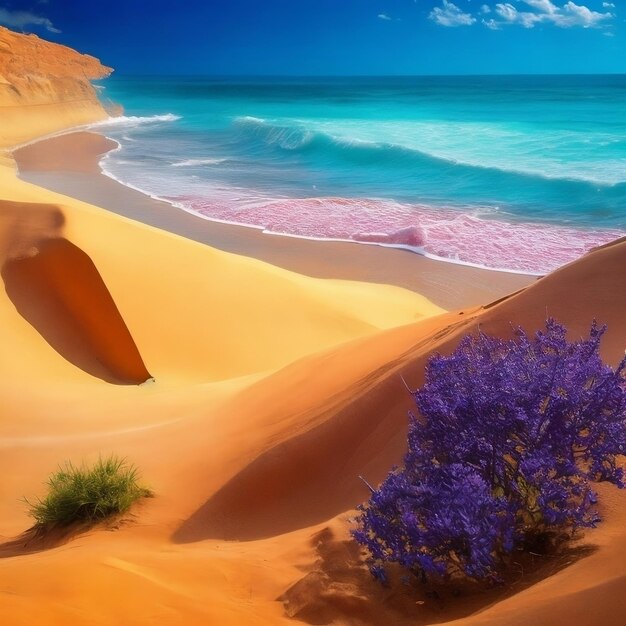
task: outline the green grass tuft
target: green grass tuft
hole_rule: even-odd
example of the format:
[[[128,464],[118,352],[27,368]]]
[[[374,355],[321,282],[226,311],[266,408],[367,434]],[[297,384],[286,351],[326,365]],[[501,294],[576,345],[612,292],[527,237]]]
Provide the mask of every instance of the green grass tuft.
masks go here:
[[[71,462],[67,462],[48,478],[47,484],[50,489],[45,497],[34,502],[26,501],[30,508],[29,513],[35,520],[38,528],[66,525],[76,522],[84,522],[93,523],[108,517],[123,513],[129,509],[139,498],[152,496],[152,492],[138,483],[138,472],[136,468],[117,456],[111,456],[105,459],[101,458],[92,466],[74,466]]]

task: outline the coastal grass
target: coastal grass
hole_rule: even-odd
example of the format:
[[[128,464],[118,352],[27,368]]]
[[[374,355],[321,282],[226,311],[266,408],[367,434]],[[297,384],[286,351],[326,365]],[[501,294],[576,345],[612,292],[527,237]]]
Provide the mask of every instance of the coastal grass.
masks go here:
[[[91,466],[82,465],[77,467],[68,461],[58,468],[47,480],[48,492],[44,498],[33,502],[25,500],[29,507],[29,515],[35,519],[37,529],[42,529],[79,523],[94,523],[125,512],[139,499],[153,496],[151,491],[139,483],[138,469],[122,458],[112,455],[106,458],[101,458]]]

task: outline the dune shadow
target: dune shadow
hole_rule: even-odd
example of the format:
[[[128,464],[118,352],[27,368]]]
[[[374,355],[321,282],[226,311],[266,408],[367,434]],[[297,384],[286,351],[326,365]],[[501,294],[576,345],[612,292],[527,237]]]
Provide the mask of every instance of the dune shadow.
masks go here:
[[[308,572],[277,599],[282,602],[287,616],[309,624],[357,624],[361,626],[378,626],[383,623],[398,626],[417,626],[454,621],[475,613],[518,593],[595,552],[598,548],[592,545],[566,546],[552,554],[543,556],[523,554],[512,563],[502,585],[490,588],[480,584],[462,581],[444,584],[425,584],[406,579],[404,570],[389,567],[390,585],[384,586],[374,580],[365,564],[363,552],[354,540],[338,540],[328,527],[312,536],[310,544],[314,549],[314,562]]]
[[[67,526],[61,526],[45,530],[35,526],[25,531],[21,534],[0,544],[0,559],[27,555],[41,552],[59,547],[67,543],[78,536],[82,535],[92,528],[93,525],[82,523],[75,523]]]
[[[173,533],[172,540],[178,544],[210,539],[252,541],[275,536],[319,524],[357,506],[368,498],[370,493],[362,477],[372,484],[379,484],[406,453],[409,413],[415,406],[406,384],[416,389],[422,384],[426,359],[434,341],[440,350],[449,350],[458,340],[457,331],[465,322],[444,326],[422,338],[405,352],[343,388],[335,397],[313,398],[306,412],[297,416],[297,423],[314,423],[318,425],[302,433],[294,435],[267,449],[224,484]],[[280,391],[286,395],[306,393],[306,378],[285,379]],[[267,403],[261,385],[258,399],[252,396],[247,399],[250,406],[262,407]],[[276,407],[271,405],[272,417],[276,420]]]
[[[383,478],[393,463],[401,459],[406,446],[407,414],[412,402],[398,374],[384,378],[360,397],[353,400],[315,428],[285,441],[265,452],[231,479],[177,529],[172,538],[176,543],[186,543],[211,538],[229,540],[251,541],[281,534],[320,523],[354,507],[368,497],[368,489],[359,478],[360,473],[375,482]]]
[[[61,356],[84,371],[105,381],[117,384],[140,384],[150,377],[137,347],[110,293],[92,260],[86,253],[61,235],[64,218],[59,208],[45,205],[23,205],[1,202],[0,210],[0,233],[3,237],[1,250],[3,261],[0,272],[8,296],[17,310]]]
[[[67,524],[58,524],[43,526],[35,525],[17,536],[0,543],[0,559],[23,556],[42,552],[60,547],[78,538],[88,536],[91,532],[106,531],[112,532],[134,523],[135,515],[127,512],[127,514],[114,516],[103,520],[89,521],[77,521]]]

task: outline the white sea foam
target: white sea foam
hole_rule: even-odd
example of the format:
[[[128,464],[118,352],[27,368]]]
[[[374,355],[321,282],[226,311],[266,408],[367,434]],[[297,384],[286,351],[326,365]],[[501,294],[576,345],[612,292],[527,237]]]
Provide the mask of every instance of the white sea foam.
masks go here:
[[[241,116],[235,118],[235,122],[238,123],[261,123],[265,125],[266,121],[265,119],[253,116]]]
[[[205,158],[203,159],[190,159],[178,162],[172,163],[172,167],[190,167],[204,165],[217,165],[229,161],[229,159],[225,158]]]
[[[111,117],[101,121],[93,123],[88,126],[91,128],[102,128],[126,126],[134,127],[145,124],[151,124],[165,122],[172,122],[181,119],[181,116],[170,113],[150,116],[125,116]]]

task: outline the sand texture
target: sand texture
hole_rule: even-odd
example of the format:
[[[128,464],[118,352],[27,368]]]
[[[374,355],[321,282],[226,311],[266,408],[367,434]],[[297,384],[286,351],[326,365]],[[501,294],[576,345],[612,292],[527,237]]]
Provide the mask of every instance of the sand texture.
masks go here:
[[[326,623],[353,624],[432,624],[463,618],[467,624],[559,624],[562,615],[576,616],[575,624],[605,624],[624,604],[623,595],[626,504],[620,491],[603,488],[604,524],[587,536],[568,562],[546,562],[502,590],[443,601],[387,593],[371,581],[348,534],[350,512],[367,494],[357,475],[378,481],[403,454],[409,399],[400,376],[419,386],[425,361],[433,350],[448,351],[480,322],[485,331],[507,335],[512,323],[538,329],[548,311],[581,335],[594,317],[609,324],[604,357],[615,364],[626,346],[624,325],[626,241],[606,247],[494,304],[447,313],[422,296],[399,287],[306,277],[255,260],[220,251],[20,181],[9,162],[2,171],[3,268],[5,291],[0,300],[4,344],[0,362],[2,491],[0,495],[2,616],[7,624],[105,623],[232,624]],[[31,525],[19,497],[42,494],[45,477],[63,460],[92,460],[111,451],[128,456],[157,493],[112,530],[105,526],[43,546],[22,533]],[[152,376],[155,380],[139,386],[130,384]]]
[[[417,388],[430,353],[452,351],[462,336],[477,329],[507,337],[513,324],[538,329],[548,313],[559,318],[576,338],[586,332],[593,317],[609,325],[602,355],[615,365],[626,347],[626,241],[614,242],[540,280],[498,274],[496,291],[489,291],[487,273],[415,258],[411,290],[390,282],[396,251],[364,246],[328,247],[290,239],[290,248],[275,249],[266,240],[236,242],[241,229],[208,232],[194,238],[180,236],[193,223],[172,219],[172,232],[144,217],[153,205],[131,204],[126,216],[19,179],[14,158],[0,155],[0,334],[0,623],[9,626],[166,625],[170,626],[328,624],[367,626],[457,624],[476,626],[596,626],[621,623],[626,607],[626,493],[601,485],[603,523],[558,557],[534,558],[502,587],[490,591],[437,598],[419,589],[386,590],[372,580],[349,533],[354,507],[368,496],[359,474],[376,484],[404,454],[410,398],[402,380]],[[44,495],[46,478],[62,461],[89,462],[113,452],[136,464],[156,497],[139,502],[125,517],[89,529],[76,527],[40,538],[29,531],[32,521],[21,498]],[[60,167],[45,144],[31,154],[31,170],[52,176],[105,180],[92,168]],[[273,254],[311,268],[303,274],[267,262]],[[353,279],[375,273],[372,254],[390,269],[369,283]],[[101,186],[102,204],[130,197]],[[335,265],[312,259],[325,248]],[[104,139],[84,138],[77,141],[99,142],[100,154],[108,149]],[[49,124],[62,128],[70,119],[61,114]],[[217,247],[205,245],[203,237],[215,237]],[[466,283],[461,295],[448,285]],[[179,215],[163,204],[162,215]],[[245,256],[227,251],[239,244]],[[354,251],[357,261],[340,260]]]

